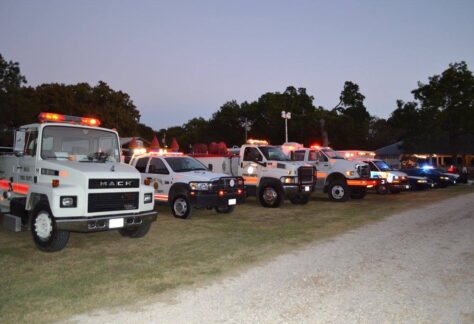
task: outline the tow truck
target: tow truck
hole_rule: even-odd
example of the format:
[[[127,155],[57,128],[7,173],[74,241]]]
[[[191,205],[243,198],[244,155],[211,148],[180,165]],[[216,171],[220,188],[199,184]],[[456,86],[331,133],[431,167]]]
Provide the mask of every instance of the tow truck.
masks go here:
[[[302,147],[303,145],[296,143],[286,143],[282,145],[282,149],[290,156],[292,160],[307,164],[308,163],[314,165],[317,171],[317,178],[316,189],[328,194],[329,200],[337,202],[344,202],[351,198],[356,199],[363,199],[367,192],[367,187],[371,187],[376,185],[377,181],[370,178],[370,171],[368,165],[362,162],[355,162],[346,160],[343,156],[329,147],[322,147],[318,145],[313,145],[309,148]]]
[[[380,179],[379,183],[374,188],[378,194],[383,194],[389,193],[397,194],[404,190],[409,190],[410,186],[408,176],[406,173],[392,169],[385,161],[375,158],[375,152],[359,150],[347,150],[343,151],[337,151],[349,160],[356,161],[360,161],[368,164],[370,169],[371,178],[376,178]],[[421,178],[416,180],[422,180]]]
[[[237,149],[229,150],[224,154],[194,154],[193,156],[214,171],[227,174],[233,176],[239,176],[243,177],[248,196],[256,196],[263,207],[272,208],[277,208],[282,204],[285,198],[289,199],[293,204],[306,204],[309,200],[310,196],[314,189],[315,183],[315,170],[313,166],[305,165],[290,161],[279,147],[270,145],[266,140],[249,139],[246,144]]]
[[[141,174],[143,181],[150,182],[155,191],[154,195],[157,203],[168,203],[174,216],[185,219],[191,216],[192,207],[214,209],[218,213],[228,214],[232,212],[238,203],[243,203],[245,199],[244,181],[242,177],[236,177],[210,171],[198,160],[179,152],[168,152],[165,148],[155,152],[150,152],[133,156],[130,162]]]
[[[62,250],[67,244],[71,232],[93,232],[117,230],[124,236],[134,238],[143,237],[149,230],[151,223],[156,220],[157,214],[154,210],[153,187],[142,185],[139,172],[132,167],[121,163],[119,137],[116,131],[100,127],[100,120],[93,118],[70,116],[47,112],[39,114],[39,123],[21,126],[15,133],[14,146],[11,152],[0,156],[0,208],[6,228],[14,231],[31,230],[33,241],[39,250],[50,252]]]

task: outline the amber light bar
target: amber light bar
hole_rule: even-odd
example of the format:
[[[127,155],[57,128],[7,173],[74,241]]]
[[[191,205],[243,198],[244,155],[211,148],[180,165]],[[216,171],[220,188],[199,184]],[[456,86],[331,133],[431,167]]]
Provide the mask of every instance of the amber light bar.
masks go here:
[[[72,116],[54,113],[47,112],[43,112],[39,114],[38,118],[41,123],[48,122],[65,122],[74,124],[78,124],[90,126],[98,126],[101,124],[100,120],[95,118],[85,117]]]

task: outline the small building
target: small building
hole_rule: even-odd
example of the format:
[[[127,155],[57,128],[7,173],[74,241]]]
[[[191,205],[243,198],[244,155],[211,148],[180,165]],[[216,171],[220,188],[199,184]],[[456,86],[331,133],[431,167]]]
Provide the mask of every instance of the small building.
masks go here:
[[[474,143],[471,137],[465,139],[458,150],[458,154],[454,157],[452,156],[450,148],[446,145],[432,145],[420,146],[415,149],[407,150],[404,146],[402,141],[397,142],[379,149],[375,151],[377,158],[384,160],[391,166],[395,168],[400,168],[408,166],[432,165],[443,168],[448,168],[453,165],[458,167],[464,165],[472,172],[474,169]]]

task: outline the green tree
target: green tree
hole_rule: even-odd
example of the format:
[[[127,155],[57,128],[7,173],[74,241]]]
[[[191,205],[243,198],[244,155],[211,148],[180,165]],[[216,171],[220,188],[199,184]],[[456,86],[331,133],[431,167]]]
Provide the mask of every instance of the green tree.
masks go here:
[[[0,53],[0,92],[6,92],[10,89],[14,88],[18,88],[27,83],[26,78],[22,75],[20,70],[19,63],[11,61],[6,61]]]

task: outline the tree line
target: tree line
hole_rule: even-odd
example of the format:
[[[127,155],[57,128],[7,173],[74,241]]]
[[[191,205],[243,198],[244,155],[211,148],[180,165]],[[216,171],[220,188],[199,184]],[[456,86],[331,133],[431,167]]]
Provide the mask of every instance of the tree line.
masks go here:
[[[415,150],[421,147],[447,146],[454,154],[467,148],[473,151],[474,125],[474,76],[464,61],[451,64],[441,74],[430,77],[427,83],[418,82],[418,87],[412,91],[413,100],[408,102],[397,100],[395,109],[387,119],[379,118],[370,114],[365,105],[365,98],[356,82],[345,81],[338,101],[334,107],[316,106],[314,97],[307,93],[306,89],[289,86],[282,92],[267,92],[254,101],[238,103],[234,100],[226,102],[209,118],[192,118],[182,125],[156,130],[140,122],[140,113],[128,94],[111,89],[103,80],[93,87],[85,82],[73,85],[57,84],[43,84],[36,87],[26,86],[26,77],[21,74],[18,62],[6,61],[0,54],[0,128],[3,132],[1,145],[11,144],[10,130],[24,124],[34,122],[41,111],[49,111],[72,115],[85,115],[101,119],[103,127],[116,128],[122,137],[139,136],[151,141],[155,135],[169,145],[174,137],[186,152],[195,143],[225,142],[228,146],[241,145],[245,140],[245,136],[266,139],[275,144],[282,144],[285,136],[284,121],[281,116],[281,110],[291,112],[292,116],[288,124],[289,140],[308,145],[314,143],[327,144],[337,149],[375,149],[402,140],[407,148]]]

